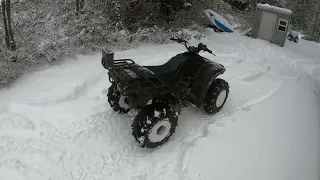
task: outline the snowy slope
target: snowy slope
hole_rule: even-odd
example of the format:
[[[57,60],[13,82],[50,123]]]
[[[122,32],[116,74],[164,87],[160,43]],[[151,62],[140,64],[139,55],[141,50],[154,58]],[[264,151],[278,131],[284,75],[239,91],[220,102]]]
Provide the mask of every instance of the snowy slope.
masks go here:
[[[147,180],[151,179],[190,180],[234,179],[239,180],[290,180],[295,179],[318,180],[320,176],[320,110],[320,98],[315,94],[320,86],[316,81],[320,74],[319,45],[302,40],[298,44],[288,42],[284,48],[267,42],[233,34],[214,34],[202,41],[218,56],[203,53],[203,55],[226,66],[227,70],[222,77],[229,82],[231,90],[229,98],[223,110],[214,116],[206,115],[201,109],[185,108],[179,118],[179,125],[174,136],[166,145],[154,150],[142,149],[135,143],[130,131],[131,120],[127,116],[114,113],[107,104],[106,91],[110,85],[107,74],[100,64],[101,55],[81,56],[77,62],[71,61],[59,66],[25,76],[11,88],[0,91],[0,180],[14,179],[21,180],[106,180]],[[184,46],[174,43],[164,45],[147,45],[131,50],[115,53],[116,58],[133,58],[137,63],[150,64],[161,64],[177,53],[184,51]],[[191,44],[199,43],[194,40]]]

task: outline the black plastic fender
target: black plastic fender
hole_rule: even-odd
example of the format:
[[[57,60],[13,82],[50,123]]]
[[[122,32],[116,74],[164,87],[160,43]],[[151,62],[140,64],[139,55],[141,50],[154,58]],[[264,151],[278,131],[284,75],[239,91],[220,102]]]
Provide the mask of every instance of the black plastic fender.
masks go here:
[[[199,70],[193,81],[191,91],[189,97],[189,101],[197,107],[202,107],[202,105],[208,90],[214,82],[214,81],[219,75],[224,73],[225,69],[223,65],[210,61],[210,63],[204,64]]]

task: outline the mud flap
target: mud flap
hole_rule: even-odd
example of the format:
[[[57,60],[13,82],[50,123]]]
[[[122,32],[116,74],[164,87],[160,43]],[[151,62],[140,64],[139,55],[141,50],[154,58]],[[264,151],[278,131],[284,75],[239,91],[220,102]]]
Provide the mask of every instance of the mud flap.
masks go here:
[[[171,105],[172,109],[180,115],[181,113],[181,111],[182,107],[180,103],[176,103],[176,104]]]

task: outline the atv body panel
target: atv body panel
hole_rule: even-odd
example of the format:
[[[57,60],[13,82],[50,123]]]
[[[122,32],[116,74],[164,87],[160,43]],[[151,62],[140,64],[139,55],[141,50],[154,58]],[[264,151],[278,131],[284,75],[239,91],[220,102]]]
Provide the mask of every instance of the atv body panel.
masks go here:
[[[219,75],[224,73],[226,71],[225,70],[224,66],[218,63],[211,61],[208,59],[204,58],[203,60],[205,61],[199,69],[198,73],[197,73],[191,86],[191,91],[189,97],[189,101],[193,104],[198,107],[201,107],[208,90],[211,86],[214,81]]]
[[[102,63],[103,67],[109,70],[108,74],[115,84],[116,83],[119,90],[123,96],[127,96],[129,100],[129,106],[132,108],[141,107],[147,104],[149,100],[167,94],[173,94],[175,96],[188,101],[198,107],[201,107],[205,95],[213,80],[217,76],[225,71],[225,68],[221,65],[199,55],[188,52],[182,53],[175,56],[165,63],[158,66],[140,66],[130,59],[113,60],[113,53],[103,51]]]
[[[197,54],[190,53],[187,52],[179,54],[174,58],[180,58],[179,62],[181,62],[177,71],[175,75],[170,76],[170,80],[172,81],[173,85],[174,92],[178,92],[178,93],[182,99],[188,99],[188,101],[198,107],[201,107],[203,101],[207,91],[213,82],[214,79],[219,75],[225,72],[224,66],[218,63],[212,61]]]

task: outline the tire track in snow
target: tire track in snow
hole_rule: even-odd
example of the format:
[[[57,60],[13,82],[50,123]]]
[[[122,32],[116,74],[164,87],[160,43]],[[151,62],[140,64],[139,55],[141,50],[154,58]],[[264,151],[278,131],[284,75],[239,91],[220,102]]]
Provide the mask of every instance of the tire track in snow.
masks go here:
[[[13,158],[12,159],[8,159],[0,161],[0,168],[2,168],[4,167],[17,170],[18,172],[15,173],[23,174],[24,176],[28,176],[28,174],[32,174],[36,173],[38,178],[44,178],[45,176],[44,174],[40,172],[35,168],[32,167],[26,163],[17,159]]]
[[[103,154],[103,153],[99,155],[100,157],[98,160],[93,163],[87,164],[87,159],[83,156],[85,155],[80,155],[77,161],[78,167],[77,169],[55,177],[54,180],[66,179],[67,178],[71,180],[87,180],[91,179],[100,180],[108,178],[112,178],[115,173],[118,172],[124,168],[128,167],[135,162],[135,157],[136,151],[132,149],[132,145],[129,145],[128,147],[121,150],[120,151],[109,154]],[[86,164],[87,166],[84,165]]]
[[[18,128],[23,128],[33,130],[37,129],[36,128],[36,126],[34,122],[29,119],[25,117],[21,114],[15,113],[10,113],[7,111],[6,111],[2,114],[0,114],[0,129],[13,128],[17,127]]]
[[[262,77],[264,74],[265,73],[269,71],[270,70],[270,66],[268,66],[265,71],[257,70],[250,72],[241,77],[238,78],[246,82],[250,82]]]
[[[27,129],[31,129],[36,131],[39,127],[39,123],[35,122],[35,121],[25,117],[26,108],[33,112],[33,111],[38,112],[39,110],[38,106],[46,105],[51,104],[58,101],[51,101],[53,102],[42,103],[38,103],[18,104],[14,103],[9,106],[9,107],[14,109],[14,112],[10,112],[10,110],[7,110],[2,113],[4,114],[0,114],[0,118],[2,119],[0,127],[5,128],[11,127],[9,128],[17,128],[21,127],[21,125]],[[88,79],[82,84],[79,86],[82,88],[75,88],[75,92],[80,92],[75,94],[78,97],[85,94],[88,90],[89,89],[89,85],[94,85],[98,83],[100,81],[98,77],[102,75],[100,73],[99,75],[92,77]],[[23,125],[23,124],[27,124],[28,125]],[[70,101],[71,99],[67,100]]]
[[[63,169],[68,157],[67,151],[64,146],[65,142],[73,144],[80,143],[82,139],[88,138],[89,135],[96,132],[99,126],[108,127],[105,122],[112,114],[107,111],[98,113],[88,118],[73,123],[69,126],[61,129],[57,129],[41,136],[41,138],[37,139],[30,137],[23,139],[16,137],[2,138],[5,143],[1,146],[0,144],[1,159],[5,160],[14,157],[18,157],[27,154],[41,154],[45,160],[46,157],[49,164],[53,161],[52,166],[61,166]],[[102,160],[103,169],[99,170],[95,169],[89,170],[85,167],[77,171],[70,172],[68,176],[73,179],[86,179],[90,174],[99,174],[93,176],[97,177],[101,177],[104,175],[110,175],[117,169],[122,168],[127,164],[133,163],[136,152],[135,151],[136,146],[131,144],[119,152],[115,152],[110,154],[106,153],[101,154]],[[75,89],[76,96],[68,96],[61,100],[66,101],[74,100],[85,94],[88,90],[89,84],[93,85],[99,82],[93,77],[91,83],[89,79]],[[74,162],[85,162],[83,154],[80,154]],[[49,104],[33,104],[33,106],[46,105],[59,102],[58,100],[54,102],[46,102]],[[111,131],[116,126],[112,126],[108,128]],[[81,176],[75,176],[75,174],[81,174]],[[51,153],[55,151],[58,153],[53,154]],[[90,173],[92,172],[98,172],[96,173]],[[103,174],[102,176],[98,173]],[[55,168],[53,168],[54,173]]]
[[[54,100],[48,100],[41,102],[34,102],[26,104],[26,105],[31,106],[47,106],[64,102],[68,102],[76,100],[85,95],[86,95],[86,93],[100,82],[105,80],[106,79],[105,74],[105,72],[101,72],[97,74],[86,79],[81,83],[72,89],[74,90],[68,94],[62,97],[58,98]]]
[[[195,145],[196,140],[197,142],[198,137],[197,137],[190,142],[182,142],[182,146],[181,144],[182,149],[180,150],[181,156],[180,154],[179,158],[180,163],[178,165],[179,171],[178,169],[179,175],[179,180],[183,180],[187,178],[186,175],[188,171],[188,168],[190,156]]]
[[[115,149],[113,153],[102,152],[98,150],[95,152],[87,152],[89,151],[81,152],[75,159],[73,164],[78,164],[76,170],[62,174],[59,178],[67,177],[67,175],[71,179],[86,179],[90,178],[101,179],[112,176],[116,172],[120,169],[128,166],[133,163],[134,163],[137,151],[137,147],[132,140],[129,145],[124,148],[121,148],[121,150]],[[72,140],[72,144],[76,145],[78,141],[80,143],[84,139],[97,132],[102,128],[98,127],[105,127],[109,125],[108,123],[103,123],[101,124],[99,123],[94,126],[90,126],[90,128],[86,129],[86,132],[82,131],[78,135],[74,136],[77,138]],[[95,153],[99,153],[100,158],[99,158],[98,162],[88,163],[88,161],[91,157],[90,156]],[[103,113],[103,115],[97,115],[98,119],[105,119],[111,116],[111,113]],[[109,145],[113,144],[109,142],[105,142]],[[111,128],[115,128],[112,125],[109,129]],[[75,174],[79,174],[76,177]],[[94,122],[97,123],[97,121]]]
[[[212,116],[212,120],[206,123],[202,124],[195,129],[196,133],[196,135],[190,136],[190,134],[186,135],[186,136],[183,140],[181,147],[182,147],[180,151],[181,155],[179,157],[179,162],[180,160],[179,166],[178,166],[180,170],[179,179],[185,179],[189,178],[187,176],[189,160],[191,154],[198,141],[209,136],[211,134],[210,129],[210,127],[213,123],[217,126],[224,126],[225,123],[223,119],[226,117],[232,117],[231,118],[227,120],[231,122],[235,122],[235,119],[231,116],[235,113],[240,110],[241,111],[249,111],[251,106],[252,106],[265,100],[269,98],[275,94],[281,86],[282,82],[277,85],[278,86],[271,90],[258,97],[239,106],[231,106],[232,110],[228,106],[230,102],[231,98],[228,102],[227,100],[225,107],[218,113]],[[205,115],[200,118],[201,119],[208,120],[210,115]]]
[[[102,124],[96,120],[98,119],[92,118],[92,121],[88,120],[88,119],[84,121],[73,123],[72,126],[65,129],[60,129],[50,133],[43,137],[41,141],[38,141],[33,139],[28,142],[27,143],[16,138],[11,137],[12,140],[10,142],[6,137],[7,143],[3,146],[2,150],[6,149],[12,155],[0,158],[3,159],[8,159],[17,156],[18,154],[22,155],[27,153],[34,154],[34,153],[41,154],[45,153],[47,151],[54,150],[62,153],[55,158],[48,160],[53,160],[54,164],[58,165],[62,161],[64,157],[65,151],[61,150],[65,148],[63,141],[69,140],[72,144],[80,140],[82,135],[83,136],[95,126]],[[1,151],[1,155],[9,155]],[[50,153],[45,155],[50,156]],[[16,143],[20,141],[20,144]],[[80,161],[79,159],[76,161]]]
[[[198,141],[209,136],[211,134],[209,128],[209,126],[219,121],[224,114],[225,113],[219,112],[218,114],[217,112],[218,117],[213,116],[211,117],[215,120],[212,120],[197,127],[197,128],[193,130],[196,131],[196,134],[192,136],[188,135],[183,139],[183,141],[180,146],[183,147],[180,149],[179,162],[177,169],[178,167],[179,176],[179,180],[181,180],[190,179],[187,174],[188,173],[190,158],[194,148],[195,148]],[[200,119],[206,120],[211,119],[207,117],[209,116],[203,115]],[[218,116],[220,115],[221,117]]]
[[[102,72],[98,74],[87,79],[81,84],[75,87],[73,92],[70,94],[66,96],[55,101],[57,103],[62,102],[75,100],[83,96],[89,91],[90,87],[93,87],[101,81],[103,81],[104,80],[105,72]]]
[[[11,137],[2,138],[4,143],[0,145],[1,159],[6,159],[19,156],[25,154],[42,154],[46,158],[50,158],[47,160],[54,160],[55,162],[60,161],[61,154],[57,159],[50,157],[50,155],[45,153],[51,150],[55,150],[58,152],[65,147],[63,141],[71,140],[71,142],[75,142],[81,136],[85,134],[85,131],[89,131],[89,129],[97,125],[101,124],[101,120],[99,123],[94,117],[91,121],[88,117],[86,120],[78,122],[73,123],[71,127],[68,127],[64,129],[58,129],[44,136],[39,139],[23,139],[19,138]],[[62,153],[63,156],[63,150]]]
[[[179,153],[177,157],[178,161],[176,168],[175,166],[178,175],[178,179],[181,180],[188,179],[187,175],[190,156],[192,154],[193,150],[194,149],[199,138],[200,138],[204,137],[208,135],[208,133],[206,129],[200,128],[207,124],[208,119],[210,119],[210,117],[214,118],[214,116],[211,116],[206,114],[202,114],[202,111],[198,111],[200,112],[196,112],[197,116],[201,116],[195,121],[198,121],[198,125],[194,128],[188,129],[192,131],[186,134],[181,138],[176,141],[179,145]],[[189,117],[187,113],[185,117],[189,119],[193,117]],[[189,120],[192,121],[194,120]]]

